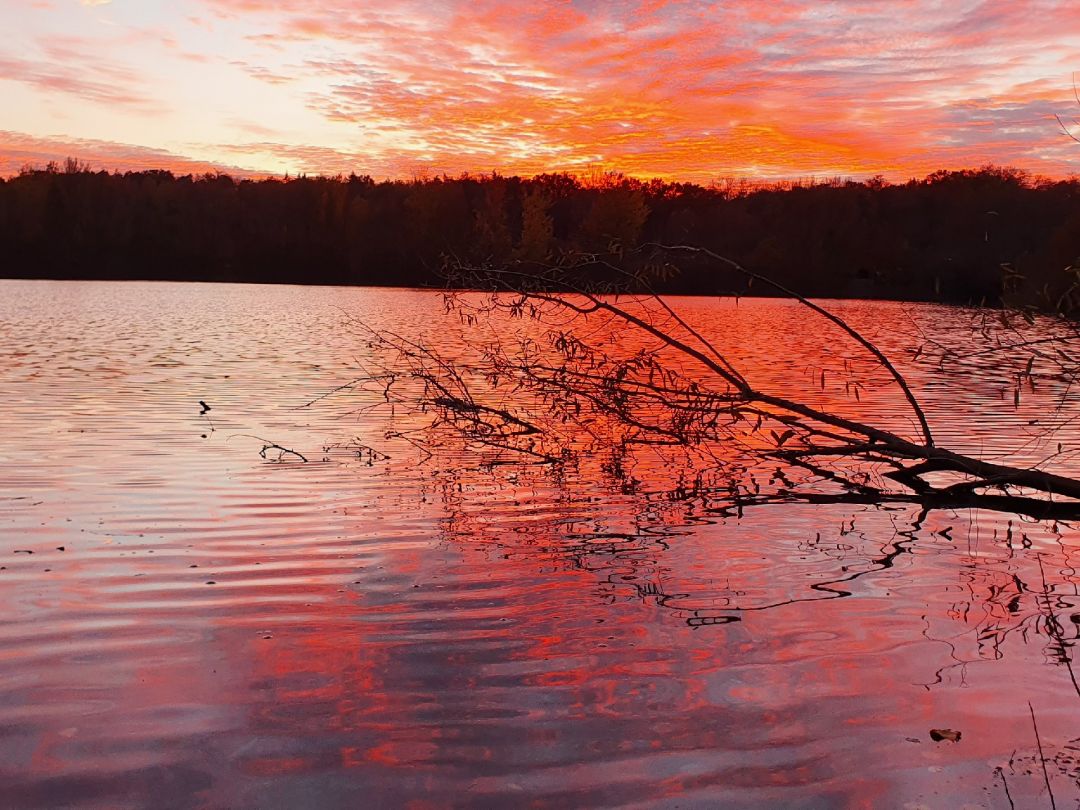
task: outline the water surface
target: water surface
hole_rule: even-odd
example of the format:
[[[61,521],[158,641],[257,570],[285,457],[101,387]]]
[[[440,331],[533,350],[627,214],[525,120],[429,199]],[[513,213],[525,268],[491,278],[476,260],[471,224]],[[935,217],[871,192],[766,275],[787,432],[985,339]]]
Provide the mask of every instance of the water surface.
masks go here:
[[[535,806],[540,807],[1049,807],[1028,703],[1035,714],[1058,807],[1080,800],[1080,697],[1071,677],[1072,642],[1080,634],[1079,535],[1072,526],[974,510],[919,515],[918,507],[786,504],[731,514],[659,496],[661,483],[628,491],[591,470],[482,465],[464,455],[422,463],[385,437],[386,417],[347,392],[304,407],[372,362],[352,321],[421,336],[453,355],[469,345],[443,318],[438,294],[414,291],[174,284],[3,281],[0,295],[0,805],[19,807]],[[971,345],[971,311],[862,301],[835,305],[900,362],[927,405],[940,442],[956,449],[1035,463],[1065,445],[1055,468],[1076,473],[1067,446],[1078,442],[1067,382],[1048,374],[1013,408],[1014,371],[1006,364],[964,364],[943,375],[911,354],[925,344]],[[857,401],[843,386],[844,349],[813,317],[789,302],[684,299],[679,311],[739,353],[755,378],[909,431],[912,421],[885,384],[868,386]],[[960,742],[932,742],[930,728],[960,729]],[[390,452],[385,463],[353,451],[360,443]],[[265,453],[267,441],[305,455]]]

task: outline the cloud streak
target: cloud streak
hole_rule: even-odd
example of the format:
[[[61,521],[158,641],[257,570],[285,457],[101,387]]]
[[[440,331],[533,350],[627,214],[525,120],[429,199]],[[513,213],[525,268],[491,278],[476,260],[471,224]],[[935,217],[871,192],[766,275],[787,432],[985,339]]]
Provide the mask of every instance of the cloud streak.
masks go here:
[[[249,82],[268,102],[259,107],[239,97],[227,121],[248,121],[220,153],[265,157],[268,167],[331,172],[355,170],[381,174],[499,170],[524,173],[595,168],[702,181],[724,176],[886,175],[895,178],[997,162],[1051,175],[1068,175],[1080,162],[1053,116],[1076,117],[1070,74],[1080,68],[1080,5],[1046,0],[962,0],[949,4],[918,0],[688,2],[684,0],[563,0],[513,5],[491,0],[385,0],[377,5],[325,0],[199,0],[196,14],[174,24],[175,48],[204,59],[229,80]],[[114,53],[89,63],[84,52],[65,53],[61,31],[44,40],[41,61],[6,57],[0,75],[50,93],[68,93],[101,105],[143,105],[137,62],[113,63]],[[192,101],[163,91],[157,102],[184,113]],[[208,133],[197,141],[212,145],[223,140]],[[94,11],[120,13],[116,3]]]
[[[91,103],[137,107],[151,113],[159,106],[147,90],[137,87],[140,83],[136,73],[123,67],[101,62],[91,57],[58,47],[52,47],[45,58],[33,60],[7,56],[0,53],[0,74],[5,80],[27,84],[41,92],[62,94]]]

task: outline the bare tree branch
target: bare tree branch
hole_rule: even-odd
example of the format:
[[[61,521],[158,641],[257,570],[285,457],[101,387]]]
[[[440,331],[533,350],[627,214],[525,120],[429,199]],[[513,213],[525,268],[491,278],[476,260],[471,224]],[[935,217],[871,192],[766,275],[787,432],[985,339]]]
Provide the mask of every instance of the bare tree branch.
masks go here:
[[[476,448],[556,464],[601,451],[618,460],[633,447],[684,453],[688,470],[701,463],[718,471],[717,484],[709,489],[740,508],[795,497],[816,502],[833,497],[859,503],[913,502],[932,508],[975,506],[1062,518],[1080,517],[1080,480],[1038,469],[1010,466],[968,456],[936,445],[926,413],[902,373],[878,347],[839,316],[785,287],[703,247],[655,244],[610,257],[595,254],[564,258],[552,266],[525,262],[486,269],[450,263],[453,283],[487,293],[447,293],[447,312],[457,313],[466,331],[486,322],[493,328],[493,342],[476,348],[467,365],[441,356],[431,347],[397,334],[367,330],[372,346],[385,357],[375,379],[387,404],[430,416],[427,423],[409,434],[425,448],[441,442],[448,432]],[[621,266],[628,257],[640,258],[645,250],[698,254],[772,287],[841,329],[887,371],[920,423],[919,440],[754,385],[739,369],[736,358],[718,348],[650,288],[647,277]],[[731,453],[759,461],[773,457],[813,481],[840,489],[840,493],[809,492],[781,471],[773,476],[780,489],[767,493],[744,478]],[[607,294],[579,282],[585,266],[606,268],[624,283],[634,283],[645,295]],[[964,479],[936,485],[927,475],[946,472]],[[516,337],[507,326],[518,319],[533,324]],[[612,341],[613,334],[635,335],[631,340]]]

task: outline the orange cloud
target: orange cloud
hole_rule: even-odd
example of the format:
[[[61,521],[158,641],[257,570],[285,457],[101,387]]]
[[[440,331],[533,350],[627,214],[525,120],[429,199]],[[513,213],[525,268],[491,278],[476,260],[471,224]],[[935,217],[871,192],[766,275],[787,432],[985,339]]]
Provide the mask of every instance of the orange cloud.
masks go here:
[[[1071,3],[1037,0],[941,4],[927,0],[857,0],[705,3],[685,0],[570,0],[521,6],[488,0],[386,0],[378,4],[322,0],[200,0],[203,13],[173,21],[170,49],[215,64],[223,79],[237,74],[262,89],[268,102],[231,113],[225,121],[248,121],[222,153],[277,156],[271,165],[311,171],[365,171],[382,176],[421,166],[435,172],[495,170],[522,173],[595,168],[702,181],[724,176],[886,175],[900,179],[938,169],[1003,163],[1050,175],[1068,175],[1077,165],[1077,151],[1053,118],[1075,114],[1069,74],[1080,67],[1080,8]],[[10,57],[0,67],[5,78],[107,104],[136,105],[145,101],[135,65],[91,60],[56,36],[44,42],[41,61]],[[208,112],[191,106],[191,99],[164,95],[159,101],[185,116],[194,130]],[[120,15],[119,4],[99,7]],[[199,143],[221,143],[218,134]]]
[[[633,173],[706,179],[723,174],[787,176],[815,173],[905,173],[997,162],[1061,175],[1073,167],[1051,117],[1065,100],[1067,47],[1046,48],[1051,33],[1069,25],[1080,34],[1080,17],[1071,7],[1016,3],[947,11],[927,2],[810,4],[734,2],[723,6],[658,0],[614,4],[558,3],[522,10],[491,2],[450,3],[436,13],[409,1],[383,4],[377,12],[341,3],[261,3],[256,0],[217,0],[213,6],[295,42],[335,53],[291,65],[292,75],[323,85],[309,95],[309,106],[332,121],[354,124],[358,133],[398,134],[400,152],[440,170],[491,168],[521,172],[601,166]],[[1041,76],[1040,92],[1031,92],[1036,69],[1044,70],[1057,61],[1057,74]]]

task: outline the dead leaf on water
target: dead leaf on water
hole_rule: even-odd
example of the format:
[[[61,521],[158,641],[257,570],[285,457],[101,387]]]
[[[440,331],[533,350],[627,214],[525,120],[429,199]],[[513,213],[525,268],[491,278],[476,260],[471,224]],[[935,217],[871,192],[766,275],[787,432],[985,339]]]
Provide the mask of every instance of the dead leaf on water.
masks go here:
[[[936,742],[946,741],[957,742],[961,739],[961,732],[956,730],[948,729],[930,729],[930,735],[931,739]]]

